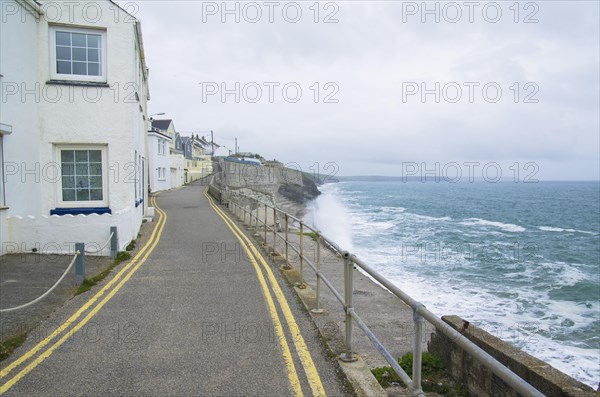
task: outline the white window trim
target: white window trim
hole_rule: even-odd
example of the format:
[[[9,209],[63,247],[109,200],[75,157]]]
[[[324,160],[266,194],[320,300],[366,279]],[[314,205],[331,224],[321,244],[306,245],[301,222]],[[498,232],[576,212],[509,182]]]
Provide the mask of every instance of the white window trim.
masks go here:
[[[108,192],[108,168],[107,145],[80,145],[58,144],[55,147],[55,161],[59,168],[61,165],[61,150],[101,150],[102,160],[102,186],[103,200],[91,201],[62,201],[62,172],[57,184],[56,197],[57,208],[84,208],[109,207]]]
[[[87,29],[59,26],[50,26],[49,30],[50,56],[50,75],[53,80],[81,81],[90,82],[107,82],[107,34],[106,30],[98,29]],[[67,74],[58,74],[56,70],[56,31],[62,31],[74,33],[99,34],[101,35],[102,50],[101,59],[101,76],[90,76]]]

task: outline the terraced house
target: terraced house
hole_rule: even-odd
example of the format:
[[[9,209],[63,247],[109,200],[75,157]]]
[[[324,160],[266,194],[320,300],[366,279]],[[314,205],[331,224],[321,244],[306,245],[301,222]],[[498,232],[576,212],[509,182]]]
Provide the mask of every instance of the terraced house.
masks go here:
[[[0,146],[3,154],[0,158],[3,164],[4,178],[0,184],[0,254],[30,251],[68,253],[75,242],[91,243],[106,255],[110,249],[99,246],[109,238],[111,225],[118,228],[120,248],[136,237],[147,207],[147,132],[148,70],[145,63],[140,22],[130,13],[111,1],[65,2],[22,0],[1,0],[0,69],[2,89]]]

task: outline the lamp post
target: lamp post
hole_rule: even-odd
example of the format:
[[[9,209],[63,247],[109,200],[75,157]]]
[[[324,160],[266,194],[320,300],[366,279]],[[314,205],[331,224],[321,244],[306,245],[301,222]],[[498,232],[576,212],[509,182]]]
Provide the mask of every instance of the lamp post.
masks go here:
[[[161,113],[156,113],[148,116],[149,120],[153,121],[151,120],[153,120],[152,117],[161,115],[165,115],[165,113],[163,112],[159,112]]]

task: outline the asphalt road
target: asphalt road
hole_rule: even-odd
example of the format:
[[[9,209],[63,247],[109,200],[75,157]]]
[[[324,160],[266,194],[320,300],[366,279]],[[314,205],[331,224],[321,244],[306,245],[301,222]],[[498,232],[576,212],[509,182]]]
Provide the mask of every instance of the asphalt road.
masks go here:
[[[0,390],[7,396],[170,396],[308,396],[315,395],[348,396],[335,361],[328,357],[312,323],[290,288],[273,265],[271,278],[258,259],[250,260],[245,248],[204,196],[204,186],[197,184],[157,195],[158,208],[157,233],[149,241],[146,249],[110,281],[104,284],[104,290],[94,289],[82,300],[83,310],[73,306],[63,317],[75,314],[68,330],[24,344],[10,359],[2,363]]]

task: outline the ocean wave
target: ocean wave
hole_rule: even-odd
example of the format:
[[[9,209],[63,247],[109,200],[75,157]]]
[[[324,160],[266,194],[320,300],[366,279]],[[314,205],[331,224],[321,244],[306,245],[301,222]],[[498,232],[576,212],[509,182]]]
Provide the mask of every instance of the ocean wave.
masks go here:
[[[595,235],[596,233],[590,231],[586,231],[574,229],[566,229],[558,227],[546,226],[542,226],[538,228],[543,231],[552,232],[557,232],[578,233]]]
[[[462,224],[470,226],[471,225],[490,226],[497,227],[505,231],[514,233],[519,232],[524,232],[526,229],[523,227],[518,225],[512,224],[493,221],[486,220],[478,218],[470,218],[465,220]]]

